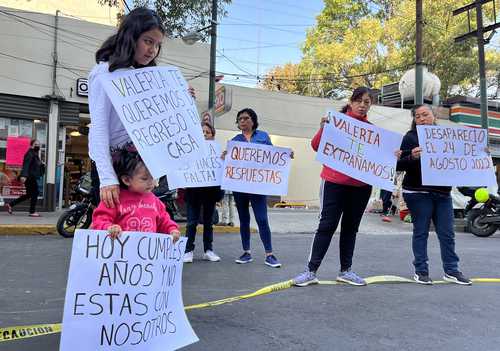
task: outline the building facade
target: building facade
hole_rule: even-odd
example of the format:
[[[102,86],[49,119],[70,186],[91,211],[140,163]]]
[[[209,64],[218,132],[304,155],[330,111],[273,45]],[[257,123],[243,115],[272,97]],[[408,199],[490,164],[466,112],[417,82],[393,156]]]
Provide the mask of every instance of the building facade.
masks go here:
[[[47,166],[47,172],[40,186],[44,189],[39,201],[49,211],[72,202],[73,187],[77,181],[89,168],[87,133],[90,121],[87,97],[88,87],[86,79],[95,62],[94,56],[101,43],[115,31],[115,27],[73,18],[32,12],[19,13],[16,9],[0,8],[0,32],[2,36],[0,48],[0,171],[11,180],[0,192],[6,198],[15,197],[23,191],[23,186],[16,181],[19,168],[8,166],[5,161],[8,139],[23,137],[36,138],[42,143],[42,157]],[[310,145],[310,140],[318,130],[321,117],[330,109],[340,109],[345,102],[235,86],[225,85],[226,93],[232,96],[232,109],[215,118],[216,139],[223,145],[238,132],[236,125],[236,112],[247,107],[253,108],[259,116],[260,129],[267,131],[275,145],[293,148],[295,154],[290,175],[288,195],[284,199],[304,202],[308,205],[318,205],[321,165],[315,159],[315,154]],[[177,66],[195,90],[199,113],[207,110],[208,98],[209,45],[205,44],[186,45],[179,39],[166,39],[159,60],[160,64]],[[411,119],[410,110],[374,105],[369,114],[370,121],[381,127],[404,134],[410,127]]]

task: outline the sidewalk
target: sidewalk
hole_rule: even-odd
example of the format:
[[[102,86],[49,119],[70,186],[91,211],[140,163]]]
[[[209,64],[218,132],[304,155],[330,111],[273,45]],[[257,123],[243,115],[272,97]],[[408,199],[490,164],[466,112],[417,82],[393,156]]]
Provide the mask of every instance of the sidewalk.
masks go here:
[[[42,217],[36,218],[29,217],[27,212],[15,212],[11,216],[6,212],[0,212],[0,235],[27,235],[31,234],[40,235],[57,234],[56,229],[56,223],[62,211],[55,212],[40,212]],[[269,221],[272,233],[276,234],[291,233],[299,233],[312,234],[317,229],[319,210],[291,209],[268,209],[268,213]],[[387,235],[387,234],[402,233],[411,235],[412,231],[412,224],[401,222],[398,217],[393,217],[393,223],[383,223],[379,214],[365,213],[359,229],[360,233],[364,234]],[[235,227],[219,226],[214,226],[214,233],[239,233],[239,223],[237,214],[234,219]],[[455,232],[464,232],[465,220],[455,219]],[[251,216],[251,224],[252,232],[257,226],[253,213]],[[181,232],[185,232],[185,223],[180,222]],[[198,233],[202,232],[201,226],[199,226]]]
[[[60,214],[60,211],[52,212],[41,212],[41,217],[36,218],[28,216],[28,212],[16,212],[12,215],[10,215],[6,212],[2,211],[0,214],[0,235],[21,235],[38,234],[42,235],[57,234],[56,229],[56,224]]]
[[[40,212],[41,217],[36,218],[28,216],[28,212],[17,212],[15,211],[13,215],[10,215],[6,212],[2,211],[0,214],[0,235],[53,235],[57,234],[56,225],[60,215],[65,211],[45,212]],[[221,233],[239,233],[239,226],[230,227],[226,226],[214,226],[214,232]],[[185,232],[185,222],[180,222],[179,224],[181,232]],[[202,228],[200,225],[197,232],[202,234]]]

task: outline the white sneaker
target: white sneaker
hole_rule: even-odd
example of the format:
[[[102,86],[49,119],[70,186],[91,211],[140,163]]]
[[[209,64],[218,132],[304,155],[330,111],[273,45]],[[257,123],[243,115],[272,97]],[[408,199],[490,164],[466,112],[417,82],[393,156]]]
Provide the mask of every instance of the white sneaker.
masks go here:
[[[193,251],[189,251],[191,252],[186,252],[183,257],[183,262],[186,263],[193,263]]]
[[[211,250],[207,250],[204,254],[203,256],[203,260],[207,260],[212,262],[216,262],[220,261],[221,258],[216,254],[212,251]]]

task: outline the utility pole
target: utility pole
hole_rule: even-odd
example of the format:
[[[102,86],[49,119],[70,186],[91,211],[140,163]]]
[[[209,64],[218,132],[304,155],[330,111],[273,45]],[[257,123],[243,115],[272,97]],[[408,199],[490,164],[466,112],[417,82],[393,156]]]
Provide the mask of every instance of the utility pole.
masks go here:
[[[212,7],[211,30],[210,57],[209,87],[208,108],[212,116],[212,124],[215,124],[214,106],[215,98],[215,84],[216,62],[216,48],[217,26],[217,0],[212,0]]]
[[[423,0],[416,0],[416,52],[415,85],[415,104],[423,104],[423,62],[422,58],[423,26]]]
[[[475,4],[476,8],[477,34],[478,55],[479,65],[480,87],[480,101],[481,123],[482,127],[487,129],[487,133],[489,128],[488,113],[487,88],[486,85],[485,62],[484,45],[483,27],[482,10],[482,5],[481,1],[476,0]]]
[[[468,20],[468,28],[469,32],[454,39],[457,44],[471,37],[476,37],[478,46],[479,75],[480,77],[480,100],[481,122],[481,127],[488,130],[489,125],[488,118],[488,107],[486,81],[485,68],[485,64],[484,45],[490,41],[492,34],[488,39],[484,40],[484,33],[495,30],[496,28],[500,27],[500,23],[496,21],[496,9],[494,0],[476,0],[472,3],[453,11],[453,15],[455,16],[464,12],[467,12]],[[494,23],[485,27],[483,25],[482,7],[484,4],[493,2],[493,9]],[[477,26],[476,30],[471,30],[471,11],[475,9]]]
[[[59,10],[57,10],[55,15],[54,24],[54,43],[52,57],[53,55],[52,86],[52,94],[46,97],[50,100],[49,109],[48,131],[46,149],[46,180],[47,188],[46,186],[45,206],[50,211],[54,211],[56,206],[56,190],[55,183],[58,151],[57,153],[59,122],[59,102],[62,98],[56,94],[57,78],[58,52],[57,50],[58,44]]]
[[[52,85],[52,96],[55,96],[56,81],[57,73],[58,55],[57,50],[58,34],[59,10],[57,10],[56,13],[55,17],[54,36],[53,57],[53,64]]]

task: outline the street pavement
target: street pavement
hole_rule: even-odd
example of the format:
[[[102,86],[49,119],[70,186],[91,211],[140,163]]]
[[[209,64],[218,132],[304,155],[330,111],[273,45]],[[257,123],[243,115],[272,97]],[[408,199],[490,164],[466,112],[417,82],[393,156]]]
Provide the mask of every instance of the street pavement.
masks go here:
[[[340,285],[323,285],[288,289],[270,294],[209,308],[188,311],[187,315],[200,340],[184,350],[388,350],[500,350],[500,283],[479,283],[469,287],[447,284],[428,286],[413,284],[382,284],[359,287]],[[194,264],[185,265],[183,279],[184,304],[189,305],[250,293],[267,285],[290,279],[304,269],[317,219],[316,211],[287,210],[270,212],[274,251],[283,264],[283,268],[273,269],[263,264],[264,253],[258,235],[252,235],[254,263],[238,266],[233,260],[242,253],[239,234],[215,234],[214,249],[223,259],[219,263],[200,261],[202,241],[198,236]],[[61,322],[66,281],[72,240],[56,236],[0,236],[0,270],[3,274],[0,289],[0,327]],[[392,275],[411,277],[411,225],[400,222],[382,223],[378,215],[366,214],[358,236],[353,269],[362,276]],[[487,239],[460,232],[457,236],[457,251],[461,259],[461,269],[470,277],[500,278],[500,233]],[[0,350],[58,350],[59,333],[29,339],[0,343]],[[338,270],[338,236],[335,237],[319,272],[320,280],[334,280]],[[442,274],[438,243],[434,234],[429,240],[431,278],[441,280]]]

